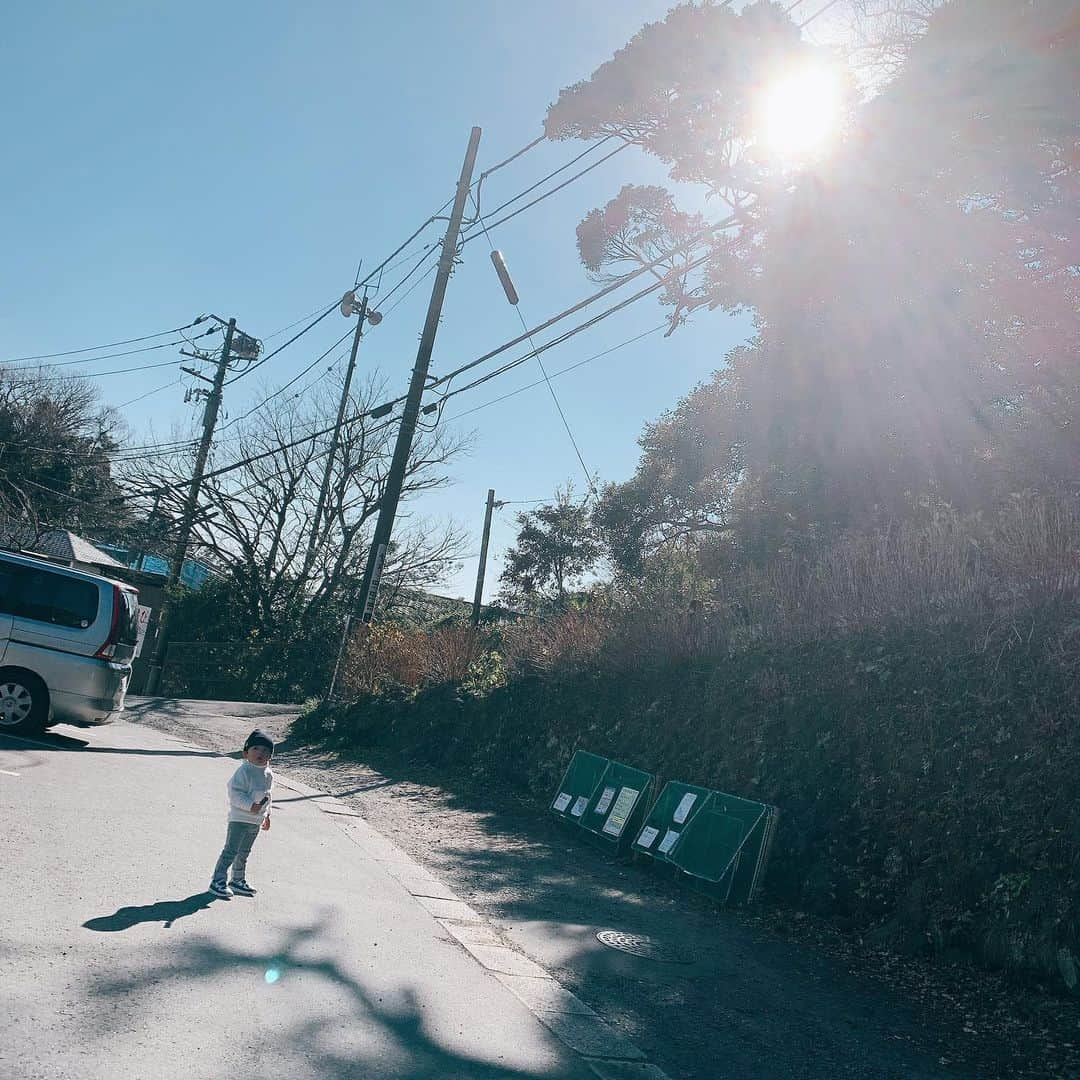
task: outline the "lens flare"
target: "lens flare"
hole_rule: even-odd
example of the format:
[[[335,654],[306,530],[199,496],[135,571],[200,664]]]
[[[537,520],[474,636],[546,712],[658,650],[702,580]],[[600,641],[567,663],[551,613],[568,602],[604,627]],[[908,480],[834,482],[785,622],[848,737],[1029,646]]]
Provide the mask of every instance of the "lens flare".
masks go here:
[[[760,102],[756,125],[759,144],[776,156],[803,157],[824,151],[840,126],[843,101],[843,86],[839,72],[826,66],[816,65],[784,74],[767,88]]]

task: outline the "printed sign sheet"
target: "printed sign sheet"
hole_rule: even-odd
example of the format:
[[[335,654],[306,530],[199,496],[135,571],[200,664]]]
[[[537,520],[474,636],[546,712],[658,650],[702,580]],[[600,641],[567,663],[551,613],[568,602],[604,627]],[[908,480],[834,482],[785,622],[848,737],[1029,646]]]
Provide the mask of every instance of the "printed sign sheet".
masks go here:
[[[620,791],[613,807],[603,827],[603,832],[614,837],[620,837],[640,794],[639,790],[624,786]]]

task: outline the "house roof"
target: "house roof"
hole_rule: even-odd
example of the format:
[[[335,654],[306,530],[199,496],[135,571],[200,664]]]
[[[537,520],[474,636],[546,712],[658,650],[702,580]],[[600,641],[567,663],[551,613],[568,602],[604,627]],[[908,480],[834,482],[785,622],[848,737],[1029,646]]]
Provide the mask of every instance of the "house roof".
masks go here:
[[[39,554],[50,558],[108,568],[123,568],[124,565],[85,539],[67,530],[54,529],[41,531],[25,526],[0,527],[0,546]]]

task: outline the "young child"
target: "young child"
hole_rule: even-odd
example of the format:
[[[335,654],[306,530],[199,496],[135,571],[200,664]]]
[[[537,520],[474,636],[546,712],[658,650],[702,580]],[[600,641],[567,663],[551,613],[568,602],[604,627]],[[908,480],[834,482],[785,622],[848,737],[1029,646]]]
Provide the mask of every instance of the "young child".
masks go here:
[[[273,739],[257,728],[248,736],[243,748],[244,761],[234,773],[227,786],[229,809],[226,843],[215,867],[209,891],[221,899],[231,899],[234,893],[253,897],[257,891],[246,882],[246,862],[260,827],[265,831],[270,828],[270,809],[273,775],[268,765],[274,750]]]

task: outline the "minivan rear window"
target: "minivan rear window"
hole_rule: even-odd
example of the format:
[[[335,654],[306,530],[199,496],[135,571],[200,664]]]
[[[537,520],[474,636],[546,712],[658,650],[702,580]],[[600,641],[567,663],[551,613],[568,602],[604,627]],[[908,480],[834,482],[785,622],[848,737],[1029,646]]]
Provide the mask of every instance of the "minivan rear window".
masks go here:
[[[133,646],[138,644],[138,602],[137,593],[122,588],[119,592],[121,600],[121,609],[119,614],[118,643]]]
[[[99,599],[99,588],[95,583],[13,563],[2,563],[0,567],[0,611],[19,617],[70,628],[87,629],[97,618]]]

